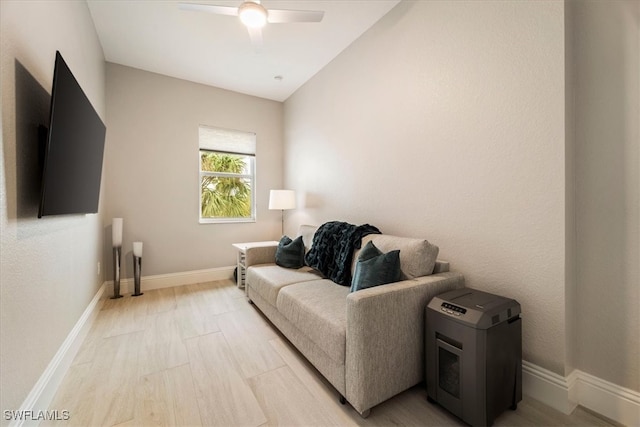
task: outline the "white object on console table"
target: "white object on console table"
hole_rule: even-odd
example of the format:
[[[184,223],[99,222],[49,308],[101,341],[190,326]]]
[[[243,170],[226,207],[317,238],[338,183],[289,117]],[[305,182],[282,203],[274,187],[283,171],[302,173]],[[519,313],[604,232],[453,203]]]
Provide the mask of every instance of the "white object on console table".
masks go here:
[[[260,242],[232,243],[232,245],[237,251],[237,271],[236,284],[238,288],[245,288],[244,280],[245,272],[246,267],[245,262],[246,251],[251,248],[262,247],[269,247],[276,246],[280,243],[277,241],[264,241]]]

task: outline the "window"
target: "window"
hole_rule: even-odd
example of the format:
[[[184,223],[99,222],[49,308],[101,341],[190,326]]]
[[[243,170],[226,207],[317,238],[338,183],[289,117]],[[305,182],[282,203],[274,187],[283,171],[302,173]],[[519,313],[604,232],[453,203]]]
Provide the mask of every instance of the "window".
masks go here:
[[[248,222],[255,221],[255,134],[246,132],[216,128],[200,125],[199,130],[200,223],[221,222]]]

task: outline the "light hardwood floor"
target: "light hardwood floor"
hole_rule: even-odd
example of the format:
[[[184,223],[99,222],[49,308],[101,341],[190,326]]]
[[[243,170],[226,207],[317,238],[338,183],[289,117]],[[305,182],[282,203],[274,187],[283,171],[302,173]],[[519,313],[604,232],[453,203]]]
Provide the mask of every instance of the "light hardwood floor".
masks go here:
[[[465,424],[441,408],[427,402],[424,387],[419,385],[372,409],[370,417],[364,420],[348,405],[340,405],[337,393],[322,377],[260,313],[255,307],[247,303],[243,291],[237,289],[231,280],[148,291],[138,298],[105,299],[93,326],[51,404],[50,410],[69,410],[70,419],[43,425],[118,426],[173,425],[178,426],[220,425],[225,426],[328,426],[341,425],[386,426],[395,425],[452,426]],[[579,407],[571,416],[564,415],[526,396],[515,411],[507,411],[495,421],[497,426],[562,425],[598,426],[611,424]]]

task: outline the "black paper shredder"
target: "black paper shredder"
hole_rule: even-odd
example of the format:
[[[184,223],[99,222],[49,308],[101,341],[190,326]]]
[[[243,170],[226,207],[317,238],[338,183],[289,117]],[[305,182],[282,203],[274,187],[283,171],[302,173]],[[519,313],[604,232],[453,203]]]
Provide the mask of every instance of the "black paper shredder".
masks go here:
[[[521,308],[517,301],[488,293],[468,288],[461,288],[435,296],[426,307],[426,378],[428,398],[431,402],[436,402],[467,423],[476,426],[490,426],[506,408],[515,409],[522,396]]]

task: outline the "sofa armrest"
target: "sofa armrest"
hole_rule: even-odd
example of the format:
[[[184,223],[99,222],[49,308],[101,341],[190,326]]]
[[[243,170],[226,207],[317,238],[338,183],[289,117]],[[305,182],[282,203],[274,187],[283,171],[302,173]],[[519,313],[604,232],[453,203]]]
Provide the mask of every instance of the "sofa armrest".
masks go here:
[[[253,265],[275,263],[275,256],[277,248],[277,244],[272,246],[264,246],[248,248],[246,249],[245,258],[245,267],[247,268]]]
[[[347,314],[345,380],[347,400],[361,413],[416,384],[424,379],[425,361],[424,355],[425,315],[425,308],[432,297],[443,292],[464,286],[464,278],[460,273],[447,272],[362,290],[349,294],[347,298]]]
[[[435,263],[434,268],[432,274],[436,274],[448,272],[450,271],[450,266],[449,262],[443,260],[437,259]]]

